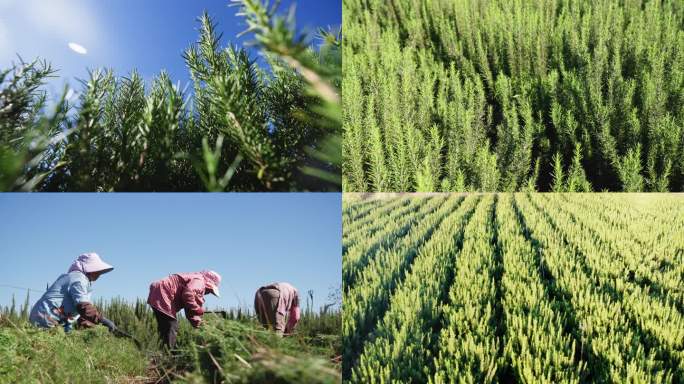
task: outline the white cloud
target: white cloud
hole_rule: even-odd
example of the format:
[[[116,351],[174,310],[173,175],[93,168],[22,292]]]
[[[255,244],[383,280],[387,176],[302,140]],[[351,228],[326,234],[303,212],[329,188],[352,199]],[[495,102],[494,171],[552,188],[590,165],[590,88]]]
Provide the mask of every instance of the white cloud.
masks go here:
[[[87,54],[87,49],[78,43],[70,42],[68,45],[70,49],[77,53],[84,55]]]
[[[95,15],[84,5],[82,1],[66,0],[25,0],[22,7],[27,18],[33,27],[50,34],[58,36],[68,41],[92,42],[97,39],[98,34],[98,28],[95,19]]]

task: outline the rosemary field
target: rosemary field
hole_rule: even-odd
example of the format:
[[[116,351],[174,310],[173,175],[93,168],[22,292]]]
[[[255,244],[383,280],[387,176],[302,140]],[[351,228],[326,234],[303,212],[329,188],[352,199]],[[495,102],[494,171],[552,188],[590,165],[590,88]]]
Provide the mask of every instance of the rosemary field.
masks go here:
[[[376,191],[596,191],[684,191],[684,3],[678,0],[534,0],[475,0],[453,1],[429,0],[343,0],[344,107],[343,190],[353,192]]]
[[[387,382],[473,383],[581,383],[604,382],[676,383],[684,381],[684,196],[667,194],[517,194],[459,194],[363,199],[349,194],[344,202],[343,269],[343,376],[354,383]]]

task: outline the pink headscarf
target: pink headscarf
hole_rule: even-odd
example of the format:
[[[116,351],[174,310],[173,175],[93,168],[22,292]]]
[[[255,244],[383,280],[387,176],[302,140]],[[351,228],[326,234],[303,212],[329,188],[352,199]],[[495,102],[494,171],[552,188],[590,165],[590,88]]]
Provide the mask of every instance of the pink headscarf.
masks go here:
[[[84,253],[79,256],[71,265],[68,272],[79,271],[85,274],[87,273],[96,272],[106,273],[112,271],[113,267],[105,262],[100,258],[98,254],[94,253]]]
[[[200,272],[204,278],[206,284],[206,288],[210,290],[215,296],[220,297],[219,287],[221,280],[221,276],[217,272],[210,270],[205,270]]]

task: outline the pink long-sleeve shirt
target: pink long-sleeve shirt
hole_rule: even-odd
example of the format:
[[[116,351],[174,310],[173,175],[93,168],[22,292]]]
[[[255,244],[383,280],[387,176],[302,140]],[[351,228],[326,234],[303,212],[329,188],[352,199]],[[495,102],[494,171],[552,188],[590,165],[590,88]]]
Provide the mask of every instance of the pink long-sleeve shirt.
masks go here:
[[[207,285],[204,275],[200,271],[195,273],[180,273],[171,275],[166,278],[153,282],[150,286],[150,290],[148,298],[148,304],[159,311],[175,319],[177,314],[181,309],[185,309],[185,315],[194,327],[198,327],[201,323],[201,317],[204,312],[202,307],[205,301],[204,296]]]
[[[285,329],[285,333],[292,332],[300,319],[300,312],[298,292],[297,289],[290,284],[285,282],[281,282],[279,283],[273,283],[261,288],[270,289],[277,289],[280,293],[277,310],[282,316],[288,314],[288,321]]]

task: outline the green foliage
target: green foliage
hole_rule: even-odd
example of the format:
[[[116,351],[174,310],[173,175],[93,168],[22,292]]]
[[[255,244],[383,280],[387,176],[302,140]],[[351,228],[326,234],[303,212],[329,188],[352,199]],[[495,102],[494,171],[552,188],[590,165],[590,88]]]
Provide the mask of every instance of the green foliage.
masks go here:
[[[561,155],[557,152],[553,157],[553,171],[552,175],[553,177],[552,192],[564,192],[564,173],[562,163]]]
[[[465,382],[490,383],[494,381],[497,373],[499,344],[497,333],[496,285],[498,261],[495,257],[493,244],[495,231],[491,230],[494,206],[494,195],[488,195],[477,207],[473,216],[465,227],[456,235],[464,238],[459,256],[458,267],[454,273],[453,283],[448,290],[449,301],[456,305],[445,305],[443,309],[443,328],[439,335],[439,354],[433,362],[435,367],[434,382],[446,382],[458,371]]]
[[[541,159],[537,158],[535,165],[533,174],[529,177],[527,181],[525,190],[528,192],[532,192],[536,191],[536,185],[539,177],[540,165],[540,160]]]
[[[48,148],[59,145],[69,131],[62,131],[61,122],[65,117],[68,108],[63,96],[57,103],[51,115],[40,114],[45,108],[47,95],[41,89],[47,79],[53,75],[54,71],[48,63],[38,60],[28,63],[21,60],[11,68],[0,72],[0,190],[33,190],[49,172],[58,168],[63,164],[57,161],[56,154],[47,152]]]
[[[577,143],[575,148],[571,165],[568,172],[566,192],[591,192],[591,186],[586,178],[586,174],[582,165],[581,162],[582,157],[581,144]]]
[[[80,332],[68,335],[60,328],[44,331],[31,327],[0,326],[0,360],[4,361],[0,369],[0,382],[7,383],[58,382],[91,383],[114,383],[143,382],[148,361],[143,353],[137,350],[134,344],[127,340],[113,338],[104,327]]]
[[[643,190],[644,184],[643,176],[640,174],[642,168],[641,163],[641,146],[637,145],[635,149],[630,148],[624,158],[619,162],[618,169],[618,174],[623,185],[624,190],[628,192],[638,192]]]
[[[348,191],[436,191],[440,189],[494,191],[542,190],[684,191],[684,56],[684,8],[678,0],[589,0],[529,1],[525,0],[457,1],[427,0],[343,0],[345,37],[344,44],[343,190]],[[428,143],[434,140],[433,126],[443,146],[438,157]],[[634,152],[639,145],[642,152],[637,160]]]
[[[144,300],[128,302],[119,298],[97,302],[96,306],[122,330],[133,336],[140,344],[139,348],[132,340],[113,336],[103,327],[87,330],[76,330],[66,335],[60,327],[49,330],[40,330],[28,324],[28,297],[19,311],[14,303],[9,307],[0,308],[0,359],[5,363],[0,368],[0,383],[47,382],[108,383],[150,382],[235,383],[340,383],[340,338],[341,312],[327,306],[316,312],[309,306],[304,310],[294,335],[283,338],[261,327],[250,312],[239,309],[224,311],[220,314],[205,313],[203,326],[195,330],[179,315],[178,347],[169,354],[162,350],[158,339],[154,314]]]
[[[342,324],[343,350],[343,377],[351,383],[387,382],[474,383],[584,383],[607,382],[680,383],[684,378],[684,295],[682,278],[684,271],[684,198],[674,194],[585,194],[500,193],[496,194],[442,194],[394,198],[361,194],[343,199],[343,263],[344,311]],[[571,189],[582,184],[567,183],[562,187]]]
[[[341,132],[342,118],[340,94],[342,70],[341,31],[319,29],[317,38],[322,42],[317,53],[304,44],[305,36],[295,36],[293,12],[287,18],[275,15],[281,1],[276,0],[272,3],[268,0],[263,3],[259,0],[231,0],[232,4],[242,7],[239,15],[244,15],[249,27],[244,33],[254,33],[257,42],[265,51],[286,64],[304,79],[307,85],[305,89],[309,104],[303,109],[308,109],[309,114],[299,114],[298,118],[311,125],[313,131],[324,131],[325,135],[321,142],[309,143],[305,152],[310,155],[310,162],[315,163],[299,166],[302,173],[328,182],[338,190],[341,185]],[[290,100],[281,98],[275,101],[285,108],[291,108]],[[311,133],[307,131],[300,131],[289,135],[296,137]],[[277,69],[281,66],[275,61],[272,66]]]
[[[197,382],[214,383],[223,381],[233,383],[339,383],[339,372],[328,361],[334,356],[325,356],[327,349],[296,338],[282,338],[272,332],[258,329],[253,325],[230,320],[216,321],[209,320],[198,333],[186,328],[181,331],[178,351],[174,358],[177,367],[182,364],[182,370],[187,372],[177,382]]]
[[[255,191],[340,190],[341,118],[339,92],[341,77],[340,35],[320,30],[320,47],[310,46],[303,36],[295,36],[293,21],[276,15],[277,5],[254,0],[236,1],[254,40],[267,58],[267,66],[260,67],[244,48],[221,47],[221,38],[212,19],[206,13],[199,19],[200,39],[185,51],[183,56],[192,80],[192,92],[181,88],[163,71],[147,86],[136,70],[127,77],[119,77],[107,69],[93,70],[77,92],[71,90],[64,95],[80,94],[77,100],[61,100],[53,114],[46,115],[46,94],[40,88],[53,71],[45,62],[20,63],[10,70],[0,72],[0,190],[79,191]]]

